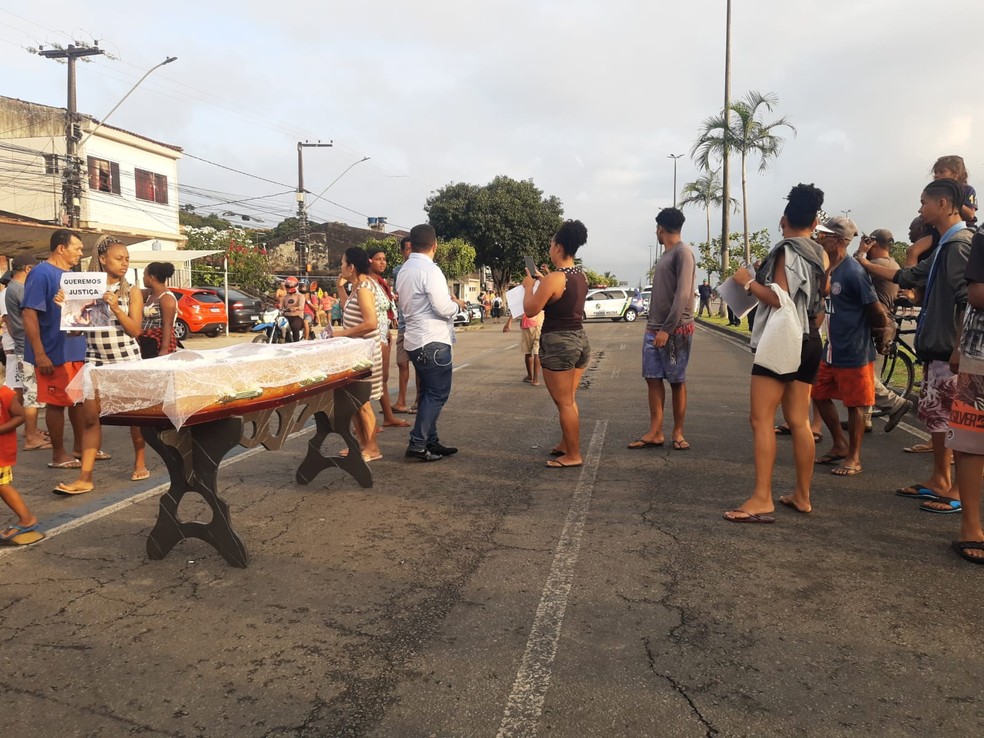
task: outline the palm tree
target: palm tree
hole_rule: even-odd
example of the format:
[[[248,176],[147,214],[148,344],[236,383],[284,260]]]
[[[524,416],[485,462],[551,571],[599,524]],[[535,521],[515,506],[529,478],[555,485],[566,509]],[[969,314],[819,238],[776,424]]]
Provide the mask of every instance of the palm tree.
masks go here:
[[[746,261],[751,261],[747,201],[747,158],[756,152],[760,157],[759,171],[765,171],[770,160],[777,158],[785,141],[773,131],[784,125],[795,134],[796,130],[786,116],[768,123],[759,118],[762,107],[771,113],[779,98],[773,93],[763,94],[752,90],[742,99],[732,104],[728,113],[710,117],[703,122],[700,134],[692,149],[692,155],[698,166],[709,170],[711,159],[723,159],[726,150],[738,152],[741,157],[743,228]]]
[[[710,213],[712,208],[722,207],[724,202],[723,186],[720,176],[720,170],[714,170],[705,173],[692,182],[685,184],[680,194],[682,195],[681,206],[694,205],[701,207],[705,210],[707,225],[707,245],[711,246],[711,222]],[[738,202],[733,198],[729,198],[731,210],[738,211]]]

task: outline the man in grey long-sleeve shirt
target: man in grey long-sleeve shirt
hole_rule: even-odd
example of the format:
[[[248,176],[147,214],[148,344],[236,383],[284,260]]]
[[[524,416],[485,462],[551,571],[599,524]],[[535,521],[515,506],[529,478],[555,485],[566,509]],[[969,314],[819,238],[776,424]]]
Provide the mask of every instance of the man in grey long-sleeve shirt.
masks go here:
[[[654,269],[648,321],[643,344],[642,371],[647,383],[650,414],[650,426],[647,432],[628,445],[631,450],[664,445],[665,437],[662,428],[665,399],[664,379],[671,384],[674,424],[672,440],[674,450],[686,450],[690,447],[683,434],[686,405],[686,369],[690,353],[694,328],[693,310],[696,273],[694,252],[680,239],[685,217],[677,208],[666,208],[657,215],[657,239],[665,250]]]

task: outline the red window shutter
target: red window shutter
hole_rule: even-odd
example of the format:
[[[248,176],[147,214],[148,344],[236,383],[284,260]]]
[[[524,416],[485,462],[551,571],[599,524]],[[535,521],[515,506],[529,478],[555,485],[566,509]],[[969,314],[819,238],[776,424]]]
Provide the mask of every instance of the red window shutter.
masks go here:
[[[90,190],[99,190],[99,170],[96,161],[93,157],[88,157],[87,160],[89,183]]]
[[[110,162],[111,172],[110,191],[115,194],[120,194],[120,171],[118,163]]]
[[[154,175],[155,179],[155,190],[156,202],[163,204],[168,204],[168,194],[167,177],[163,175]]]

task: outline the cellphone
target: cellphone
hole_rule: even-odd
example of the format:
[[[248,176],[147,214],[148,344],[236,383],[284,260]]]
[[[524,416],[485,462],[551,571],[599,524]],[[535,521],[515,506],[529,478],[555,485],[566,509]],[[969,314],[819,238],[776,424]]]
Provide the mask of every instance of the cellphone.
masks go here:
[[[537,268],[534,259],[530,256],[524,257],[525,262],[525,266],[531,276],[535,279],[537,278],[536,275]]]

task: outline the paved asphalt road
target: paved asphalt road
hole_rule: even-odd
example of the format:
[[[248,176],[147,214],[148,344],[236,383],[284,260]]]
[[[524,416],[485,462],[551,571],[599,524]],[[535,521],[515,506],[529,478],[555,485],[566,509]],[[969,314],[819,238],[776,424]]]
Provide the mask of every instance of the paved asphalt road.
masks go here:
[[[147,561],[144,542],[155,517],[163,466],[153,457],[154,478],[130,484],[127,431],[108,427],[105,446],[114,458],[99,465],[96,492],[84,498],[59,499],[46,491],[71,473],[48,471],[39,452],[22,453],[15,482],[56,535],[32,548],[0,551],[0,689],[5,697],[1,736],[225,736],[267,738],[339,736],[975,736],[981,730],[984,653],[979,612],[984,572],[959,560],[947,547],[957,529],[956,517],[924,514],[891,490],[920,478],[928,457],[900,453],[916,439],[904,429],[866,436],[863,475],[837,479],[818,466],[812,516],[778,510],[776,526],[734,525],[720,514],[744,499],[753,478],[747,412],[749,354],[741,345],[699,328],[690,373],[689,452],[625,449],[647,426],[645,391],[638,372],[642,325],[604,322],[588,326],[595,354],[580,397],[585,468],[546,470],[545,453],[556,439],[556,415],[545,388],[523,384],[518,332],[504,335],[496,326],[459,333],[454,391],[441,423],[443,441],[462,447],[459,456],[433,464],[403,463],[406,430],[387,429],[379,439],[386,458],[372,465],[376,485],[367,491],[333,469],[305,488],[292,482],[307,437],[292,441],[281,451],[245,455],[226,466],[219,478],[253,562],[247,570],[233,569],[201,541],[185,541],[164,561]],[[787,490],[792,476],[789,441],[781,439],[776,494]]]

